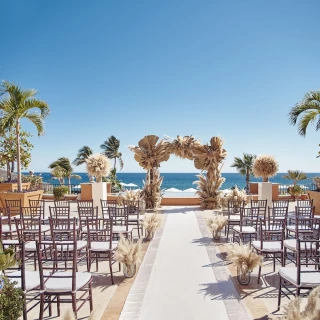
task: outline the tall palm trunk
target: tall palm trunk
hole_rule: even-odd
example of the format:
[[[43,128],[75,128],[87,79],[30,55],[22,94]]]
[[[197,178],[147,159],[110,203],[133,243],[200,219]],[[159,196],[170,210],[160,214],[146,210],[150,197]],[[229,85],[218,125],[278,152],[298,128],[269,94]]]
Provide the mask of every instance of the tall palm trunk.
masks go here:
[[[68,176],[68,182],[69,194],[71,194],[71,178],[72,177]]]
[[[14,171],[14,167],[15,163],[13,160],[11,163],[11,171],[13,174]]]
[[[16,125],[16,135],[17,153],[17,176],[18,188],[18,192],[20,192],[22,191],[21,184],[21,161],[20,156],[21,158],[20,151],[20,125],[19,120]]]
[[[250,173],[248,170],[246,173],[246,193],[249,194],[249,185],[250,177]]]
[[[116,160],[117,158],[115,156],[114,161],[114,169],[116,169]]]
[[[11,182],[9,181],[11,181],[11,177],[10,162],[8,161],[6,162],[7,176],[7,181]]]

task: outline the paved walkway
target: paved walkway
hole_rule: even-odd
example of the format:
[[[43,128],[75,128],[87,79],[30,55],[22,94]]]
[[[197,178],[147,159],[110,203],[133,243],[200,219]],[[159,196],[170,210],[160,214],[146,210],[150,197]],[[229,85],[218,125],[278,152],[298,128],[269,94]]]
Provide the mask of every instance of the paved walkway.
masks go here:
[[[169,208],[164,215],[164,226],[156,233],[155,238],[150,245],[134,284],[131,289],[119,320],[164,320],[204,320],[208,319],[231,320],[247,320],[251,319],[242,303],[226,268],[219,257],[219,253],[213,245],[200,212],[190,210],[195,208]]]

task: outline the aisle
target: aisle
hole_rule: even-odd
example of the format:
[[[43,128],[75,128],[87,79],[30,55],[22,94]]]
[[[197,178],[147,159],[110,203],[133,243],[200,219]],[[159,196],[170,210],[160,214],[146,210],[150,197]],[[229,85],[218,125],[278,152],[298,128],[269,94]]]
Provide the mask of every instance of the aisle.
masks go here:
[[[232,282],[225,271],[225,267],[220,265],[212,267],[212,260],[218,258],[212,258],[209,237],[204,236],[203,220],[201,216],[188,208],[184,208],[166,215],[166,221],[160,241],[156,251],[150,245],[150,252],[156,254],[153,258],[153,264],[150,263],[152,257],[145,260],[139,272],[136,282],[132,288],[120,318],[122,320],[130,319],[153,320],[196,320],[217,319],[221,320],[238,319],[246,320],[250,319],[238,297]],[[147,280],[145,272],[149,267],[150,274]],[[140,305],[131,301],[135,296],[136,301],[140,299]],[[140,280],[144,275],[144,281]],[[219,283],[215,278],[219,277]]]

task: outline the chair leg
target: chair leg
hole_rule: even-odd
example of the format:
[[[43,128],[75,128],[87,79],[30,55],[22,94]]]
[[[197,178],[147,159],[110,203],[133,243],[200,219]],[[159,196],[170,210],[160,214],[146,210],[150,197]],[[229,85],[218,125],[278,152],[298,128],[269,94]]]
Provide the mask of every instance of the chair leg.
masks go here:
[[[275,268],[276,260],[275,253],[273,256],[273,272],[275,272]]]
[[[279,284],[278,299],[278,306],[277,311],[281,310],[280,309],[281,301],[281,278]]]
[[[114,284],[113,272],[112,267],[112,256],[110,252],[109,254],[109,267],[110,271],[111,279],[112,284]]]
[[[57,296],[57,312],[59,317],[61,313],[60,306],[60,298],[61,297]]]
[[[24,300],[23,303],[23,320],[27,320],[27,314],[26,301],[25,294],[23,300]]]
[[[90,281],[89,288],[89,295],[90,295],[89,299],[90,309],[90,313],[92,312],[93,308],[93,304],[92,289],[92,284]]]
[[[300,295],[300,288],[297,288],[296,293],[296,297],[299,297]]]
[[[258,285],[260,282],[261,272],[261,268],[262,268],[260,264],[259,266],[258,277],[257,281]]]
[[[76,300],[77,302],[76,298],[76,294],[74,292],[72,295],[72,307],[76,320],[77,318],[77,307]]]
[[[137,224],[138,238],[140,238],[140,227],[139,222],[138,220]]]
[[[98,256],[100,255],[96,254],[95,253],[96,263],[96,271],[98,271]]]
[[[44,314],[44,306],[45,300],[44,293],[41,293],[40,296],[40,305],[39,316],[39,320],[43,320]]]

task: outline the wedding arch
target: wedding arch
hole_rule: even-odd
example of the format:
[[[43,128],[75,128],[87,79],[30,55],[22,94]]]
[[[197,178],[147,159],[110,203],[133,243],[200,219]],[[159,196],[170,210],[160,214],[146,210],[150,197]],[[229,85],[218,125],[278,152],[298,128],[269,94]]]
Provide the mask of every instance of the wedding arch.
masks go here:
[[[209,144],[203,144],[191,136],[178,137],[172,140],[165,138],[159,141],[159,137],[155,135],[147,135],[138,142],[138,146],[129,146],[130,150],[134,152],[134,157],[141,167],[147,171],[145,180],[141,195],[146,204],[146,209],[154,209],[160,205],[161,197],[161,191],[160,189],[163,179],[160,175],[160,164],[164,161],[168,161],[171,155],[175,155],[181,158],[194,161],[195,168],[202,171],[196,176],[200,179],[195,183],[199,186],[197,193],[200,199],[201,207],[207,209],[214,209],[220,207],[220,196],[219,189],[225,180],[221,175],[222,166],[227,154],[226,150],[223,147],[223,142],[221,138],[217,137],[212,137]]]

